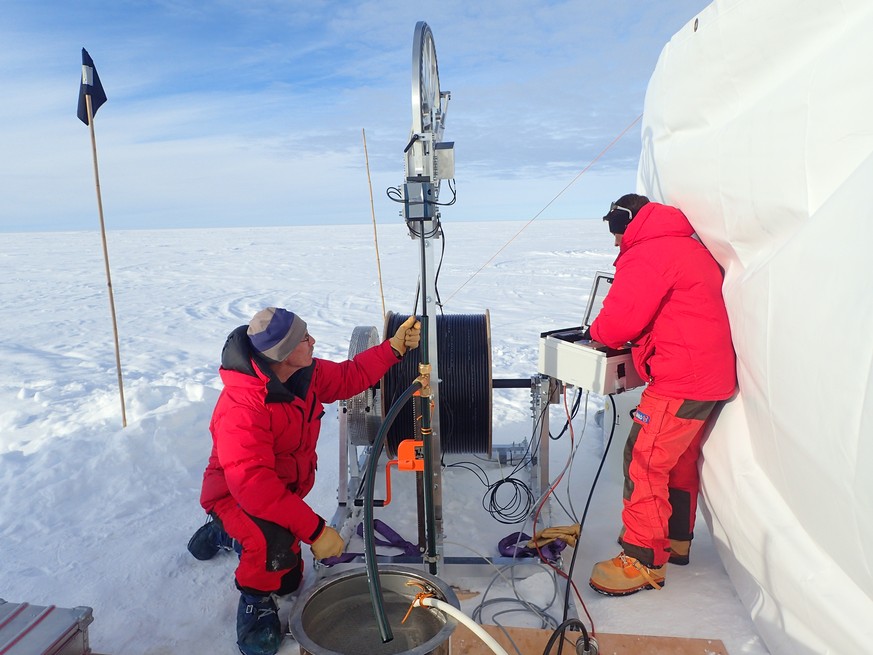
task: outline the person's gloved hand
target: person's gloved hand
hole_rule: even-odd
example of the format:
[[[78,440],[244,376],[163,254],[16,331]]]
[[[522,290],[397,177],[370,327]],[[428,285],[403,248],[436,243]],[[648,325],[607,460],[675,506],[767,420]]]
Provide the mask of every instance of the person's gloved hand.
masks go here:
[[[399,326],[393,337],[389,339],[391,346],[397,354],[401,357],[405,354],[408,349],[414,349],[418,347],[420,342],[421,323],[417,319],[415,315],[412,315]]]
[[[590,327],[587,327],[583,332],[581,336],[581,340],[592,340],[592,338],[590,332]]]
[[[547,544],[552,542],[556,539],[562,539],[568,546],[575,547],[577,540],[580,535],[580,525],[576,524],[571,526],[558,526],[546,528],[536,533],[533,539],[528,542],[528,547],[542,547]]]
[[[310,546],[312,552],[315,559],[320,560],[330,557],[335,557],[341,555],[345,545],[343,540],[337,531],[329,526],[325,526],[321,534]]]

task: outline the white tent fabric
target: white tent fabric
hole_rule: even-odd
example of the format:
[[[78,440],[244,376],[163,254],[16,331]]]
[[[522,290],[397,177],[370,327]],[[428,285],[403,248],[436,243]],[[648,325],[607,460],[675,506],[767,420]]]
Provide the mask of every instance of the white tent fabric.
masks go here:
[[[873,3],[868,0],[716,0],[678,32],[664,48],[648,88],[642,129],[643,143],[637,192],[682,209],[725,270],[724,291],[738,357],[739,396],[725,405],[705,445],[702,469],[704,510],[728,572],[770,651],[777,654],[829,653],[847,655],[873,652],[873,302],[869,269],[873,237],[873,79]]]

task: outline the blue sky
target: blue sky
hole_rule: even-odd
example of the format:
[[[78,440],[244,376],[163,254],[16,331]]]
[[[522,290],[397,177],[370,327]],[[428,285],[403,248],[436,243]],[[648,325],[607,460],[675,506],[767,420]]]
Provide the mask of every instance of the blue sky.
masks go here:
[[[638,125],[552,204],[545,208],[596,156],[642,112],[646,86],[664,43],[709,2],[705,0],[450,1],[427,5],[399,1],[261,0],[149,0],[80,1],[4,0],[0,32],[0,60],[7,97],[0,110],[0,231],[86,230],[99,227],[89,131],[75,116],[83,46],[92,56],[109,99],[94,120],[106,229],[294,225],[372,221],[362,135],[365,129],[377,221],[399,221],[399,206],[387,199],[385,188],[403,183],[403,154],[411,126],[412,42],[416,21],[426,21],[434,33],[442,89],[451,92],[444,139],[455,143],[456,204],[443,210],[443,220],[520,220],[601,216],[612,199],[633,189],[639,149]]]

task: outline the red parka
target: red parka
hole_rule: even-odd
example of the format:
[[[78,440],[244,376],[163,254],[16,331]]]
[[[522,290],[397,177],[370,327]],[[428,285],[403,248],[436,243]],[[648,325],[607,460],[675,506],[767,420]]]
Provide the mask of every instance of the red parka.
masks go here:
[[[642,207],[630,223],[621,240],[613,284],[590,331],[593,339],[614,348],[632,342],[634,366],[653,392],[676,398],[708,401],[728,399],[734,392],[736,384],[736,366],[728,319],[722,295],[723,272],[707,249],[693,236],[694,230],[682,212],[676,208],[652,202]]]
[[[224,387],[216,404],[210,425],[214,445],[204,475],[200,503],[208,513],[221,500],[231,496],[247,514],[281,525],[308,544],[320,535],[325,522],[303,500],[313,486],[317,462],[316,447],[324,404],[351,397],[376,384],[389,368],[398,361],[388,341],[358,354],[354,359],[340,363],[317,359],[308,367],[297,372],[284,384],[273,376],[265,361],[252,355],[245,326],[240,326],[229,336],[222,355],[222,366],[219,371]]]

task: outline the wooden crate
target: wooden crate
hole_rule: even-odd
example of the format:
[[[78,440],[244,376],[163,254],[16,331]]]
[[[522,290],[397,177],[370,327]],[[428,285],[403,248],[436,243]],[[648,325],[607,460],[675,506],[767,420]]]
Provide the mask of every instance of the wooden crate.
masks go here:
[[[729,655],[721,640],[597,633],[597,639],[600,655]],[[551,635],[551,631],[529,628],[507,627],[507,632],[524,655],[541,655]],[[474,634],[464,625],[458,624],[451,638],[451,655],[493,655],[492,651]],[[483,628],[510,653],[516,652],[501,629],[495,626],[485,625]],[[568,655],[575,652],[573,643],[566,642],[563,652]],[[573,641],[582,633],[571,633]],[[557,645],[551,650],[557,654]]]

